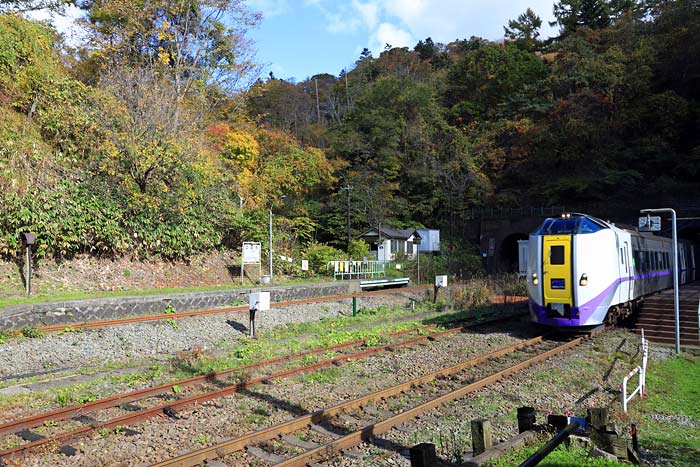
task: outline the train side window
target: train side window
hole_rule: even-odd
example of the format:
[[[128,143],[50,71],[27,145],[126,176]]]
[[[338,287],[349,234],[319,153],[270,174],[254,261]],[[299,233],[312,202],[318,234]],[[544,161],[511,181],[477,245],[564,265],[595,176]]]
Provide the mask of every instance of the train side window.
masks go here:
[[[550,247],[550,264],[555,265],[561,265],[565,264],[564,251],[564,246],[559,245],[555,245]]]

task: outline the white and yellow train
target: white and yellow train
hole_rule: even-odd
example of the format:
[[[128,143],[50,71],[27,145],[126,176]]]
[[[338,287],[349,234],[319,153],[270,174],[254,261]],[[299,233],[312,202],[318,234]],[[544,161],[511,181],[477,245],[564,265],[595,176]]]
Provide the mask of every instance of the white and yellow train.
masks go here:
[[[673,286],[672,239],[619,227],[591,216],[580,214],[564,214],[559,218],[549,218],[529,237],[528,248],[527,275],[530,313],[532,322],[555,327],[590,328],[628,316],[633,313],[640,299],[650,294]],[[679,240],[679,281],[683,283],[694,279],[696,259],[694,245]]]

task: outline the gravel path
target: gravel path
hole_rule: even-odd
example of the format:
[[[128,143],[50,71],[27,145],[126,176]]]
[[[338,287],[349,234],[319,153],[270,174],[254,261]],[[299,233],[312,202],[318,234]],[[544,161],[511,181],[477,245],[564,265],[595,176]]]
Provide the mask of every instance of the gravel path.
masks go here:
[[[213,350],[232,346],[247,333],[248,312],[232,312],[228,313],[181,319],[171,323],[165,321],[130,324],[80,332],[66,332],[49,334],[41,338],[12,340],[0,346],[0,377],[7,379],[21,375],[112,363],[122,363],[126,361],[160,360],[181,351],[197,348]],[[317,321],[324,317],[335,317],[352,313],[352,299],[346,299],[330,302],[314,303],[301,306],[276,307],[266,312],[258,312],[256,319],[257,330],[262,331],[287,323]],[[424,296],[424,292],[399,292],[394,294],[378,295],[358,298],[358,307],[375,308],[382,306],[406,306],[411,298],[418,299]]]

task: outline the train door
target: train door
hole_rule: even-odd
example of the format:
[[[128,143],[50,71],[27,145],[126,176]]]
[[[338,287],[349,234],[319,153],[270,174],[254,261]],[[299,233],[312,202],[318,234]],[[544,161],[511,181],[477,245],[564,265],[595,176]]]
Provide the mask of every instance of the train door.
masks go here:
[[[564,315],[564,305],[573,305],[572,282],[571,243],[571,235],[544,235],[543,240],[543,281],[544,303],[547,305],[551,304],[552,310]]]
[[[697,276],[696,275],[696,267],[695,250],[695,246],[690,244],[689,248],[690,256],[690,268],[689,282],[691,282],[695,280]]]
[[[620,277],[630,279],[626,281],[627,285],[621,288],[622,292],[625,296],[621,297],[621,302],[625,302],[631,299],[633,295],[633,282],[631,279],[634,275],[631,263],[629,241],[624,241],[621,251],[621,258]]]
[[[685,244],[679,242],[678,246],[679,262],[678,260],[679,270],[679,277],[680,283],[686,283],[687,275],[687,268],[686,253]]]

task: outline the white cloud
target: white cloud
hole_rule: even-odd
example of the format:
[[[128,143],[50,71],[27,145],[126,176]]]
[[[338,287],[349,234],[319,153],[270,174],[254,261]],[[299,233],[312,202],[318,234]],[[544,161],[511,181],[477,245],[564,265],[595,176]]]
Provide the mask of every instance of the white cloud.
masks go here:
[[[363,3],[357,0],[353,0],[352,5],[355,10],[360,14],[365,25],[365,26],[371,30],[375,28],[379,20],[380,8],[378,4],[371,2]]]
[[[542,35],[549,36],[547,21],[552,19],[552,0],[492,0],[488,2],[477,0],[384,0],[382,5],[388,17],[397,18],[412,35],[421,39],[431,37],[438,42],[444,42],[478,36],[491,40],[503,38],[503,26],[530,7],[543,19],[544,25]]]
[[[373,30],[376,26],[378,22],[380,12],[380,8],[378,4],[372,1],[364,3],[358,0],[354,0],[349,4],[343,4],[334,9],[330,9],[325,6],[318,0],[312,4],[319,9],[326,19],[326,31],[333,33],[340,34],[356,32],[361,29]]]
[[[262,13],[264,18],[284,15],[285,13],[289,12],[290,8],[288,0],[248,0],[247,5],[250,10]]]
[[[472,36],[479,36],[489,40],[500,40],[503,36],[503,26],[530,7],[543,19],[542,37],[553,35],[554,29],[548,26],[547,21],[551,20],[553,0],[492,0],[488,2],[477,0],[356,0],[351,2],[332,0],[304,0],[306,5],[312,5],[320,9],[326,20],[326,30],[335,34],[346,34],[366,30],[370,47],[375,54],[382,51],[386,43],[396,46],[414,46],[417,40],[431,37],[434,41],[447,43],[457,39],[467,39]]]
[[[325,29],[329,32],[337,34],[349,33],[357,31],[362,25],[362,23],[359,18],[348,15],[347,10],[343,9],[343,11],[332,13],[326,12],[325,15],[327,23]]]
[[[393,47],[411,47],[416,44],[410,33],[390,23],[381,23],[373,34],[371,40],[371,49],[374,56],[378,56],[384,49],[387,43]]]

